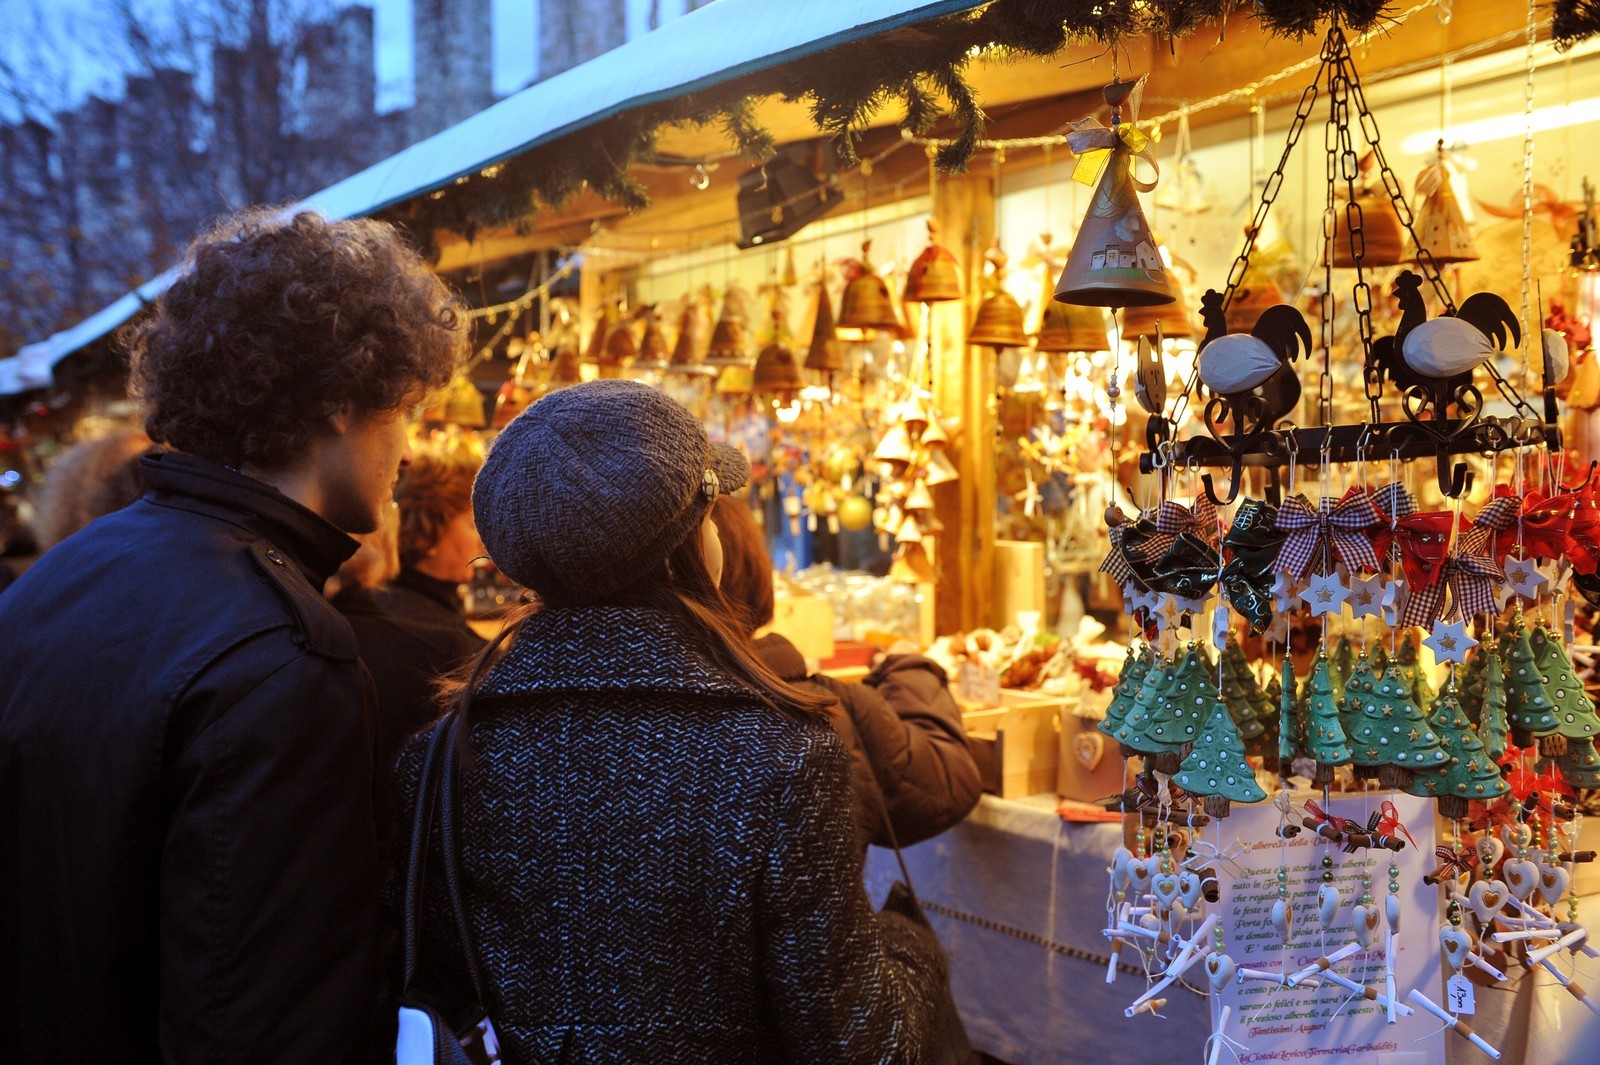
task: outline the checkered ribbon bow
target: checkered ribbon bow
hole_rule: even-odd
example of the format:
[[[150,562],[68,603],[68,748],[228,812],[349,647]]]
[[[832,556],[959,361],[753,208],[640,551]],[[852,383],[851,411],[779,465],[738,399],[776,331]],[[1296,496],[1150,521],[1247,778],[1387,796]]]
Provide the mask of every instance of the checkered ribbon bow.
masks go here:
[[[1410,593],[1402,616],[1402,626],[1429,625],[1443,616],[1469,617],[1482,613],[1495,613],[1493,587],[1507,580],[1500,564],[1484,552],[1489,551],[1493,532],[1486,526],[1465,526],[1457,515],[1445,511],[1410,515],[1397,523],[1396,540]],[[1449,552],[1452,527],[1462,531],[1453,554]],[[1448,616],[1445,609],[1448,591],[1450,603]]]
[[[1132,550],[1143,561],[1154,563],[1166,554],[1182,534],[1191,533],[1215,548],[1219,534],[1217,509],[1208,497],[1201,494],[1191,508],[1172,500],[1164,500],[1159,504],[1155,516],[1155,534]]]
[[[1393,523],[1399,519],[1415,514],[1417,509],[1413,495],[1403,484],[1397,482],[1386,485],[1372,493],[1371,498],[1382,514],[1381,522],[1367,531],[1376,555],[1382,561],[1399,561],[1399,554],[1394,542]]]
[[[1314,566],[1320,575],[1333,572],[1337,560],[1354,569],[1378,569],[1378,557],[1365,530],[1383,520],[1383,516],[1365,490],[1353,489],[1336,502],[1324,496],[1314,510],[1304,496],[1297,495],[1284,501],[1276,517],[1276,527],[1288,534],[1280,550],[1274,567],[1300,579]]]
[[[1498,560],[1513,552],[1516,541],[1519,519],[1524,519],[1524,501],[1510,495],[1498,495],[1485,504],[1473,521],[1472,526],[1461,533],[1462,550],[1468,554],[1490,556]],[[1571,511],[1570,501],[1566,501],[1566,509]]]
[[[1109,527],[1110,550],[1100,566],[1099,571],[1110,575],[1120,588],[1135,580],[1135,575],[1124,553],[1123,542],[1127,532],[1133,523],[1125,522]]]

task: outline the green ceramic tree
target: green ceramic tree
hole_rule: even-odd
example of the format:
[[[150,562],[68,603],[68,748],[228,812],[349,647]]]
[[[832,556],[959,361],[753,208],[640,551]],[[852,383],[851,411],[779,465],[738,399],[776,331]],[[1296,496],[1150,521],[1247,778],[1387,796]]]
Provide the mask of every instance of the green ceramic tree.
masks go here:
[[[1306,719],[1300,705],[1298,688],[1291,658],[1286,652],[1279,681],[1279,773],[1286,778],[1290,774],[1292,761],[1306,753]]]
[[[1437,695],[1425,670],[1421,668],[1418,656],[1418,646],[1415,629],[1408,631],[1400,644],[1393,664],[1399,671],[1411,689],[1413,701],[1420,707],[1428,707],[1432,705]]]
[[[1484,666],[1493,651],[1491,646],[1484,644],[1475,649],[1469,657],[1458,681],[1459,699],[1463,711],[1471,722],[1476,726],[1481,714],[1484,685]]]
[[[1344,701],[1360,715],[1353,730],[1348,733],[1353,765],[1377,768],[1379,782],[1388,787],[1407,788],[1412,784],[1413,773],[1442,769],[1449,761],[1423,710],[1412,701],[1410,685],[1396,668],[1391,667],[1368,677],[1352,676]]]
[[[1204,810],[1215,817],[1227,817],[1231,801],[1251,803],[1265,800],[1265,792],[1260,788],[1248,763],[1240,736],[1224,703],[1213,696],[1211,712],[1195,739],[1193,748],[1183,761],[1173,783],[1192,793],[1204,796]]]
[[[1305,686],[1307,707],[1305,747],[1307,754],[1317,762],[1316,783],[1329,783],[1337,766],[1351,762],[1351,751],[1339,718],[1338,706],[1332,691],[1326,655],[1319,651],[1315,666]]]
[[[1329,660],[1330,679],[1335,696],[1341,696],[1355,666],[1355,653],[1349,637],[1345,635],[1340,637]]]
[[[1130,645],[1117,683],[1103,719],[1097,724],[1098,730],[1113,738],[1133,707],[1140,688],[1146,676],[1151,670],[1151,655],[1136,654]]]
[[[1164,697],[1166,689],[1176,676],[1177,664],[1157,654],[1143,680],[1121,724],[1112,734],[1121,746],[1122,755],[1126,758],[1136,754],[1153,753],[1159,749],[1145,734]]]
[[[1562,646],[1541,623],[1534,628],[1529,638],[1542,686],[1555,709],[1556,726],[1554,731],[1543,736],[1540,741],[1541,754],[1558,757],[1564,753],[1571,742],[1587,739],[1593,740],[1600,731],[1600,720],[1581,683],[1575,679],[1575,669]]]
[[[1230,635],[1221,658],[1222,666],[1220,694],[1238,730],[1241,739],[1247,742],[1259,738],[1265,731],[1265,725],[1258,719],[1255,693],[1260,690],[1237,641]]]
[[[1509,738],[1508,702],[1504,673],[1498,653],[1492,650],[1482,656],[1485,661],[1480,677],[1480,715],[1476,724],[1478,737],[1490,759],[1498,763],[1506,756]]]
[[[1494,761],[1488,755],[1461,708],[1456,690],[1447,684],[1446,690],[1433,702],[1429,720],[1442,748],[1448,755],[1448,762],[1441,770],[1415,773],[1411,793],[1436,797],[1439,814],[1451,820],[1466,817],[1470,800],[1486,801],[1506,793],[1507,786]]]
[[[1527,630],[1519,627],[1512,642],[1506,677],[1507,709],[1513,732],[1513,743],[1519,747],[1531,746],[1535,738],[1555,732],[1558,722],[1555,707],[1544,688]]]
[[[1197,648],[1191,644],[1166,690],[1160,707],[1151,720],[1145,734],[1159,749],[1153,754],[1152,765],[1158,772],[1176,773],[1179,752],[1194,743],[1206,724],[1219,697],[1216,685],[1216,674],[1205,665],[1205,659]]]
[[[1565,780],[1575,788],[1600,788],[1600,755],[1591,739],[1570,741],[1566,752],[1555,760]],[[1541,772],[1545,761],[1541,760]]]

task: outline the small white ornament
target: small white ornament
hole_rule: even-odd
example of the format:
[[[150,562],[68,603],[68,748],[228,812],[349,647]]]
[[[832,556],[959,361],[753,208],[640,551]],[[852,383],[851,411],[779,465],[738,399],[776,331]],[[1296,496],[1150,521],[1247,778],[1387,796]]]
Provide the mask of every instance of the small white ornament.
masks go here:
[[[1433,651],[1436,661],[1441,664],[1449,662],[1465,663],[1468,652],[1479,642],[1466,631],[1467,625],[1466,621],[1445,622],[1441,620],[1434,623],[1431,634],[1422,641],[1424,645]]]
[[[1506,562],[1505,569],[1508,587],[1517,595],[1530,601],[1538,600],[1541,586],[1548,584],[1548,578],[1543,574],[1535,561],[1531,559],[1511,559]]]
[[[1342,613],[1344,603],[1349,594],[1336,573],[1313,576],[1307,589],[1301,593],[1300,598],[1305,601],[1314,616],[1335,615]]]
[[[1350,608],[1353,618],[1372,617],[1381,617],[1383,612],[1383,598],[1386,585],[1381,574],[1375,574],[1367,578],[1356,577],[1352,579],[1346,604]]]
[[[1287,571],[1280,571],[1276,573],[1271,589],[1275,611],[1282,612],[1291,610],[1297,597],[1294,580]]]

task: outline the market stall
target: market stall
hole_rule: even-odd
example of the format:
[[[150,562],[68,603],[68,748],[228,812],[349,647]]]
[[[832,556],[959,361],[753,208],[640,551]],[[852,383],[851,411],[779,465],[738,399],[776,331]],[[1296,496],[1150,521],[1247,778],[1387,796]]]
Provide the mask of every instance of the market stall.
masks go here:
[[[1600,599],[1600,481],[1594,480],[1600,375],[1592,344],[1600,243],[1585,162],[1599,145],[1600,58],[1588,5],[1112,3],[1069,14],[1019,2],[793,6],[792,17],[740,21],[754,6],[727,0],[522,94],[306,202],[336,215],[378,214],[409,226],[473,304],[475,355],[417,433],[475,449],[542,394],[594,376],[638,378],[676,398],[752,459],[751,499],[781,577],[776,623],[818,670],[857,677],[876,652],[910,639],[950,676],[990,796],[968,822],[906,855],[952,961],[955,995],[975,1045],[1005,1062],[1330,1059],[1423,1062],[1565,1053],[1593,1035],[1595,839],[1585,826],[1600,788],[1591,636]],[[135,313],[160,279],[81,326],[0,363],[0,389],[37,388],[56,364]],[[488,573],[470,591],[486,631],[519,591]],[[868,874],[877,895],[893,880],[892,856],[874,851]],[[727,52],[698,46],[736,25]]]

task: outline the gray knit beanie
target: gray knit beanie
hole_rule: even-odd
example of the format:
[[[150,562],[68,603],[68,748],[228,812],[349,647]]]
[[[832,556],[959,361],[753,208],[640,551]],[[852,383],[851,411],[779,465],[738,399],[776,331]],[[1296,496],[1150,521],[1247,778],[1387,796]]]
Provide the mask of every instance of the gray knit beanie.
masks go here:
[[[546,395],[517,416],[495,440],[473,486],[473,509],[477,528],[496,567],[546,600],[574,604],[603,600],[650,573],[701,526],[717,494],[734,492],[745,484],[750,470],[744,457],[730,446],[710,443],[700,423],[682,406],[646,385],[624,380],[599,380],[572,386]]]

